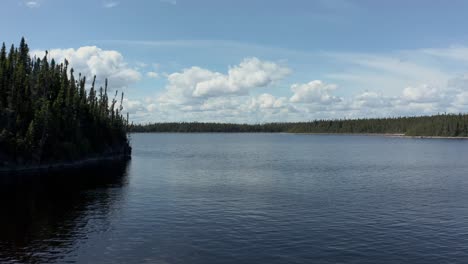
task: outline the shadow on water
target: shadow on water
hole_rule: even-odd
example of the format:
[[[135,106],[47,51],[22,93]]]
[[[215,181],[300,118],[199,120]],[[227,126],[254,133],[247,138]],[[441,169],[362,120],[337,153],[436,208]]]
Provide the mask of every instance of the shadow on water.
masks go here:
[[[71,252],[79,240],[86,239],[86,235],[90,229],[108,228],[108,224],[113,208],[118,206],[123,197],[124,188],[128,181],[127,171],[131,161],[122,161],[120,162],[111,162],[90,168],[60,172],[23,175],[0,175],[0,262],[52,263],[57,261],[62,257],[56,252]]]

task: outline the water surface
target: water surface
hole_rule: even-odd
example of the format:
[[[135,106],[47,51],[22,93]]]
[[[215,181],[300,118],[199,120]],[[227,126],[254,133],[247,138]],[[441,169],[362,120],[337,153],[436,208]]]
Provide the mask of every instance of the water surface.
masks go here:
[[[1,177],[0,262],[27,263],[357,263],[468,263],[468,140],[414,139],[363,136],[269,134],[132,134],[133,156],[129,164],[116,164],[96,169],[66,173],[20,177]]]

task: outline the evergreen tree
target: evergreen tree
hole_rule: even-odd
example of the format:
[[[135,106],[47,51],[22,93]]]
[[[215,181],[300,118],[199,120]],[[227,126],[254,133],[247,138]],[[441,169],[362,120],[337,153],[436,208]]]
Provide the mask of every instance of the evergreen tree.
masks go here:
[[[6,50],[5,43],[3,43],[1,48],[0,51],[0,108],[5,107],[6,107],[7,90],[5,74],[6,74],[6,61],[7,63]]]
[[[6,165],[36,164],[78,159],[103,155],[128,155],[131,150],[127,136],[128,121],[121,116],[121,111],[115,111],[115,97],[111,105],[108,105],[107,88],[107,79],[99,98],[96,98],[94,87],[96,79],[95,76],[90,91],[86,92],[86,77],[79,74],[76,80],[73,69],[68,70],[68,60],[58,65],[54,60],[48,61],[47,52],[43,58],[31,58],[29,54],[29,48],[23,37],[17,50],[12,44],[8,55],[4,43],[0,51],[0,157],[7,157],[6,160],[0,160],[0,166]],[[95,111],[98,106],[100,111]]]

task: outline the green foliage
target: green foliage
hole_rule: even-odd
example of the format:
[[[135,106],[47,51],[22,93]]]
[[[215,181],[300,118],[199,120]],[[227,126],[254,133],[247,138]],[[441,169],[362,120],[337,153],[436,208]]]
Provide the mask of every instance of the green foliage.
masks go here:
[[[132,125],[130,129],[133,132],[179,132],[183,133],[236,132],[258,132],[271,133],[278,132],[301,133],[342,133],[355,134],[359,133],[376,134],[403,134],[409,136],[429,136],[452,137],[464,137],[468,136],[468,114],[441,114],[443,115],[412,117],[384,118],[374,119],[334,120],[319,120],[307,122],[285,123],[247,124],[217,123],[157,123],[141,125]]]
[[[129,154],[131,150],[129,144],[127,136],[128,120],[121,115],[122,106],[117,107],[115,98],[109,106],[107,94],[107,79],[104,91],[102,87],[100,97],[96,98],[94,77],[91,89],[86,91],[86,78],[80,74],[76,81],[73,69],[68,69],[68,61],[58,65],[54,60],[48,62],[47,54],[42,58],[31,58],[29,54],[29,48],[23,38],[17,49],[12,45],[8,54],[4,43],[0,51],[0,164],[46,163],[59,161],[80,159],[94,156],[112,154]]]

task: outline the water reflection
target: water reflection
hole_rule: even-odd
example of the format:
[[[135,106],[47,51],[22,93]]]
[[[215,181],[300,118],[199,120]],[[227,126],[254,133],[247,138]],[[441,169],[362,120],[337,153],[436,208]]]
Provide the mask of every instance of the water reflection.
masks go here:
[[[122,200],[127,182],[127,170],[130,162],[112,162],[96,167],[59,173],[52,173],[37,175],[0,175],[0,262],[50,263],[57,261],[68,253],[70,253],[79,241],[86,238],[90,231],[94,232],[105,231],[113,211]]]

